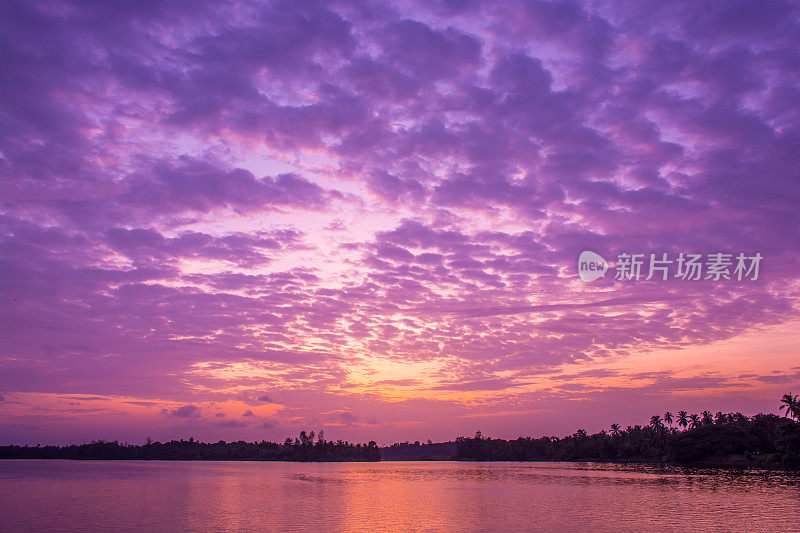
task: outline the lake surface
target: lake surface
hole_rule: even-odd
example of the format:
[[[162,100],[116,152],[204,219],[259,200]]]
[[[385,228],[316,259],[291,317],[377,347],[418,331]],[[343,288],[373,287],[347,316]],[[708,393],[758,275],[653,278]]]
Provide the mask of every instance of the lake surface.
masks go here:
[[[572,527],[578,530],[619,531],[800,531],[800,476],[787,474],[755,472],[743,474],[586,463],[501,463],[417,462],[343,463],[108,461],[106,461],[0,461],[0,531],[131,531],[154,530],[238,531],[307,530],[315,532],[342,531],[557,531]]]

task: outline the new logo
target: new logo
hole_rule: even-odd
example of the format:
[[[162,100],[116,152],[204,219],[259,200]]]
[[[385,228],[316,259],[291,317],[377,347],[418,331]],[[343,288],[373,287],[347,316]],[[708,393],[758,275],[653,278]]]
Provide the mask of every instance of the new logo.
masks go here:
[[[596,253],[591,251],[583,251],[580,255],[578,261],[578,271],[580,278],[583,282],[591,282],[603,277],[608,269],[608,264],[603,257]]]

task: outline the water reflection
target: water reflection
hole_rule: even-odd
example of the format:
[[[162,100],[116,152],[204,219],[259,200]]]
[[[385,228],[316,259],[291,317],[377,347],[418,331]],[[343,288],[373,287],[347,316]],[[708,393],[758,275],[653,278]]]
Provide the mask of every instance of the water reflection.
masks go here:
[[[256,531],[315,527],[325,531],[424,530],[435,531],[559,530],[571,525],[602,530],[643,530],[800,531],[800,479],[794,474],[751,471],[741,473],[585,463],[459,463],[455,462],[367,463],[144,462],[0,461],[0,530],[171,530]]]

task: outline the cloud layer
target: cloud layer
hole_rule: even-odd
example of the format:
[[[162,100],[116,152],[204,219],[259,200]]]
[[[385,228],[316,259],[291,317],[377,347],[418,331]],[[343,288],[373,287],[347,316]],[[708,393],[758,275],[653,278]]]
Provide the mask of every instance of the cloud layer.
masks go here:
[[[0,17],[1,328],[0,412],[10,428],[0,439],[34,438],[53,431],[65,438],[123,424],[127,415],[156,430],[205,431],[212,437],[254,429],[278,436],[305,425],[329,426],[354,435],[431,430],[444,412],[462,418],[446,431],[471,433],[474,416],[507,413],[505,431],[564,413],[575,400],[600,408],[649,394],[712,396],[729,387],[744,408],[762,409],[763,399],[800,378],[766,347],[751,356],[771,368],[755,373],[692,367],[691,350],[798,320],[800,165],[800,26],[793,2],[598,2],[556,1],[516,2],[120,2],[7,2]],[[588,248],[611,260],[621,253],[761,253],[764,257],[758,281],[617,281],[579,282],[574,262]],[[680,348],[685,366],[623,371],[626,359],[636,354]],[[104,403],[105,418],[74,417],[65,394]]]

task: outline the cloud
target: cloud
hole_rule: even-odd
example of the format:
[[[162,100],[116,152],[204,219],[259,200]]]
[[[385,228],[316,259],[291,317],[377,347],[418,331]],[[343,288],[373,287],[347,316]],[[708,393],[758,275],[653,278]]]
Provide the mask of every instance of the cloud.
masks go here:
[[[754,379],[765,383],[776,384],[792,383],[797,381],[797,376],[779,375],[767,375],[765,376],[758,376]]]
[[[380,380],[374,383],[377,385],[383,385],[406,386],[412,386],[419,385],[423,382],[417,379],[389,379],[385,380]]]
[[[200,417],[200,408],[194,405],[188,404],[169,411],[169,415],[172,416],[182,418],[196,418]]]
[[[207,259],[228,261],[242,267],[249,267],[267,264],[272,260],[270,256],[281,250],[296,246],[301,237],[299,233],[289,230],[273,232],[258,232],[254,235],[237,232],[219,236],[215,236],[198,232],[184,232],[173,238],[164,238],[160,233],[153,230],[140,228],[131,229],[111,228],[105,232],[109,247],[139,262],[150,261],[170,262],[179,259]]]
[[[493,378],[491,379],[475,380],[466,382],[462,382],[440,385],[436,387],[437,389],[446,390],[471,391],[482,390],[501,390],[513,387],[517,384],[512,380],[503,378]]]
[[[235,420],[228,420],[217,423],[219,424],[216,424],[220,427],[239,428],[243,428],[249,426],[248,422]]]
[[[211,163],[182,157],[177,161],[156,161],[145,177],[135,174],[128,177],[124,183],[127,189],[118,199],[124,207],[154,211],[158,213],[168,213],[186,211],[206,212],[223,207],[234,207],[238,210],[248,211],[282,205],[290,205],[296,208],[319,208],[325,205],[325,193],[320,187],[295,174],[281,174],[273,178],[269,176],[259,179],[244,169],[224,170]]]

